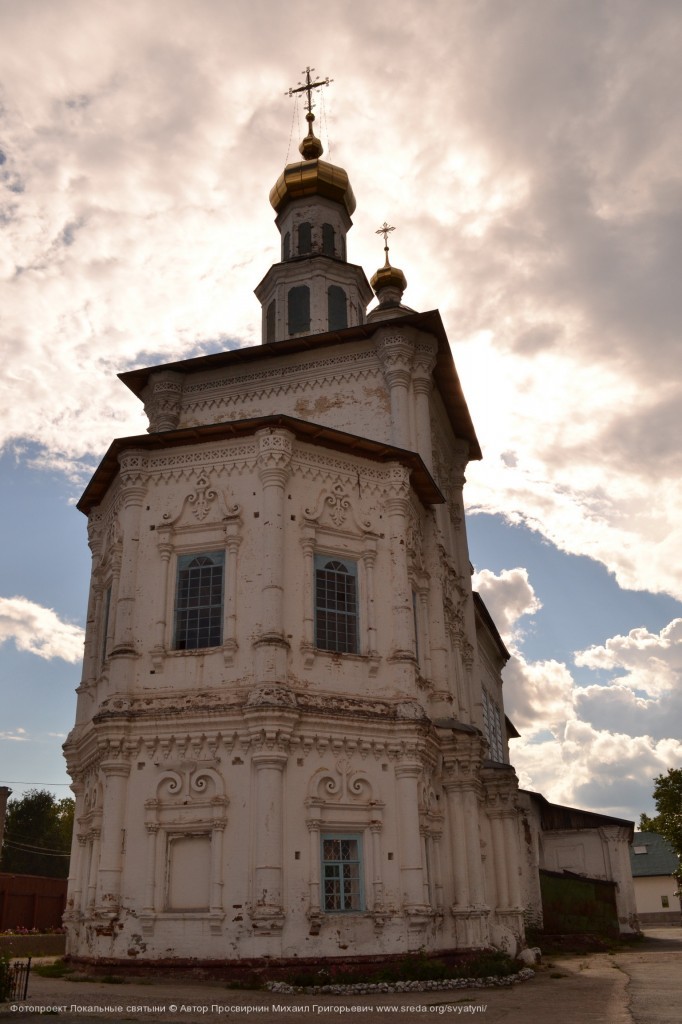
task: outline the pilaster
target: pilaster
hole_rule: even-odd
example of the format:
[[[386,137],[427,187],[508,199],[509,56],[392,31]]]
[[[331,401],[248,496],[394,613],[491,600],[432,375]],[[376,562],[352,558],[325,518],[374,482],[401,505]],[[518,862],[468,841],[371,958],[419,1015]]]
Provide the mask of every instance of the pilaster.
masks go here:
[[[262,485],[263,507],[261,518],[261,555],[262,559],[261,612],[262,617],[254,645],[256,657],[255,671],[257,683],[284,682],[287,675],[287,658],[289,645],[284,633],[284,565],[285,551],[284,510],[285,494],[284,489],[290,475],[294,436],[287,430],[268,430],[257,431],[258,447],[257,468]]]
[[[412,449],[410,422],[409,393],[414,355],[413,345],[405,335],[382,330],[377,333],[377,351],[390,395],[391,409],[391,439],[393,444],[404,449]]]

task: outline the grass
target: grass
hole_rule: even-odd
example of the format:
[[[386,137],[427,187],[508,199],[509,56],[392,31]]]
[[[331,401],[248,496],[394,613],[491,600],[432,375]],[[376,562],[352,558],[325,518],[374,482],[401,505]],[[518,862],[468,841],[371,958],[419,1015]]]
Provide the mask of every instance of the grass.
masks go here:
[[[32,972],[42,977],[51,978],[61,978],[73,973],[74,969],[66,964],[63,959],[59,959],[51,963],[33,964],[31,968]]]

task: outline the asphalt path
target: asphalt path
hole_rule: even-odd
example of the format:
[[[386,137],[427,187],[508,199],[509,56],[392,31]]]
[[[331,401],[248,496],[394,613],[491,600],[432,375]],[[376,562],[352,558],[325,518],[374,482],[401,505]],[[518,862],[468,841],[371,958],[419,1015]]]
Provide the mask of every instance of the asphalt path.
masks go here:
[[[23,1021],[54,1019],[63,1024],[99,1024],[106,1021],[152,1021],[161,1024],[194,1024],[199,1021],[258,1022],[265,1024],[294,1024],[312,1020],[333,1022],[358,1021],[364,1024],[412,1024],[419,1021],[479,1019],[487,1024],[682,1024],[682,927],[646,931],[643,943],[611,953],[545,957],[534,978],[508,988],[454,990],[449,992],[349,996],[275,995],[270,992],[229,989],[222,982],[172,979],[157,974],[113,984],[102,979],[45,978],[32,974],[27,1001],[0,1007],[0,1020]]]

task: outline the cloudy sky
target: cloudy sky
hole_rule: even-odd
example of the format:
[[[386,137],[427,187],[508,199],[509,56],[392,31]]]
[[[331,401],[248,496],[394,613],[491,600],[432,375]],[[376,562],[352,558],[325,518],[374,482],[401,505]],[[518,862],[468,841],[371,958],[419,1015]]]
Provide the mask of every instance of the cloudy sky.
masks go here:
[[[280,250],[267,193],[303,134],[302,110],[284,95],[308,63],[335,82],[317,98],[318,127],[329,157],[348,169],[358,201],[348,255],[370,275],[383,260],[382,241],[374,231],[386,219],[396,226],[390,254],[409,279],[405,301],[416,310],[440,308],[486,458],[468,472],[469,531],[477,584],[515,655],[506,672],[506,708],[523,737],[512,745],[520,782],[553,800],[633,818],[651,807],[652,778],[682,761],[681,363],[682,268],[682,8],[676,0],[394,0],[390,7],[351,0],[335,4],[265,0],[60,0],[0,0],[0,309],[3,361],[0,408],[3,547],[0,578],[0,779],[18,794],[34,781],[68,794],[60,747],[73,719],[89,569],[84,518],[72,506],[112,437],[145,431],[140,405],[115,377],[121,370],[259,341],[260,310],[252,291]]]

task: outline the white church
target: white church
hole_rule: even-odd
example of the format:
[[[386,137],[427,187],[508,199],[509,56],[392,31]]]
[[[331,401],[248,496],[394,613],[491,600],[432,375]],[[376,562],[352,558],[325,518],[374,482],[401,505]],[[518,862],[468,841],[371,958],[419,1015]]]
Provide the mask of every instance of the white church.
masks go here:
[[[517,778],[510,762],[500,674],[508,654],[482,601],[472,591],[462,492],[466,464],[482,456],[439,313],[413,311],[401,303],[406,279],[387,259],[369,283],[361,267],[347,261],[345,244],[356,202],[345,170],[326,161],[313,130],[310,71],[306,74],[308,134],[300,145],[301,160],[286,166],[269,194],[281,240],[281,257],[255,289],[262,308],[262,344],[128,372],[120,378],[145,405],[148,434],[114,440],[77,506],[87,516],[92,569],[84,664],[75,725],[64,747],[77,803],[66,921],[68,955],[89,960],[170,963],[373,956],[497,947],[514,952],[524,946],[524,914],[538,899],[539,828],[525,842]],[[627,861],[626,827],[613,840]]]

